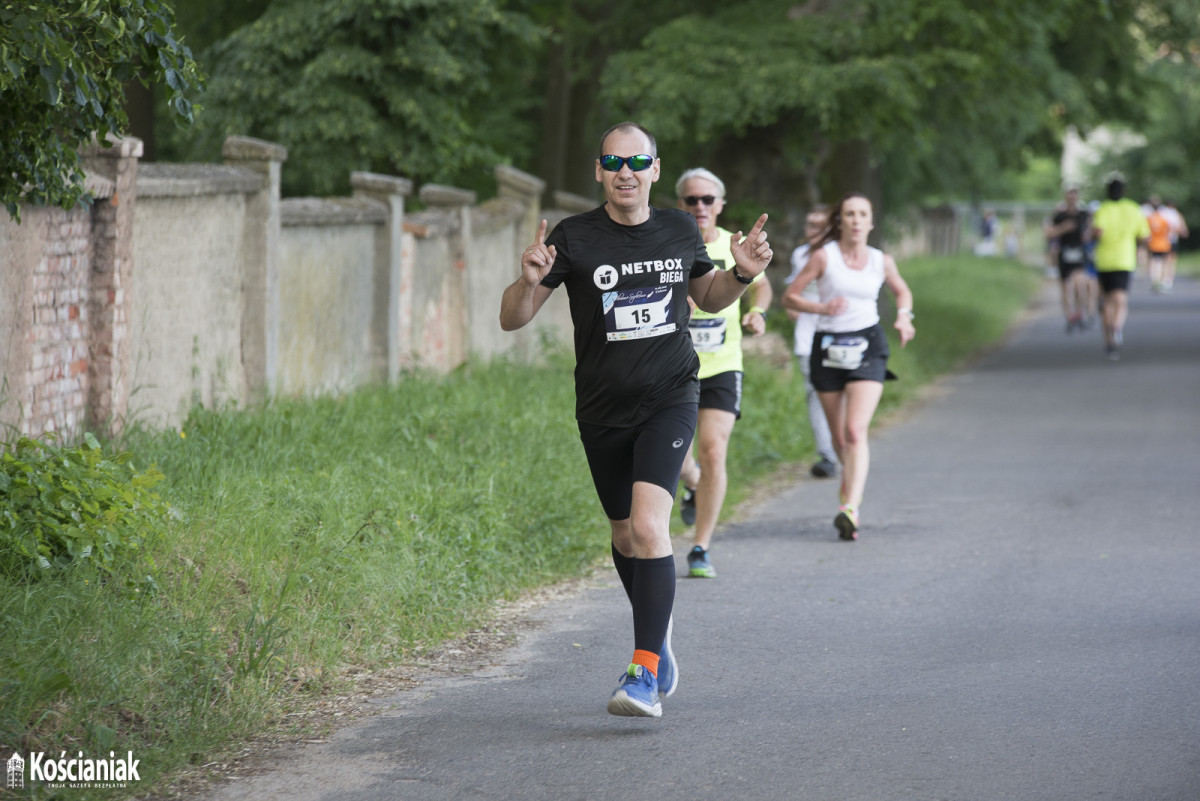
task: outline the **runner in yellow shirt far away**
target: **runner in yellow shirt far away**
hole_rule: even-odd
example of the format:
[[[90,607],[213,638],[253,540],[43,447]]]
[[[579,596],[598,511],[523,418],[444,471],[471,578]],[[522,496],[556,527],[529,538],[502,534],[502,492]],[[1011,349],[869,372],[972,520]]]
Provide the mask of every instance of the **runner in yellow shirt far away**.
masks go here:
[[[1120,360],[1120,349],[1124,340],[1123,330],[1128,314],[1128,294],[1132,276],[1137,267],[1138,249],[1140,244],[1149,239],[1150,229],[1142,210],[1136,202],[1124,197],[1125,186],[1123,178],[1113,176],[1107,184],[1107,199],[1100,204],[1091,221],[1091,238],[1096,241],[1094,259],[1103,295],[1103,331],[1106,351],[1110,360]]]

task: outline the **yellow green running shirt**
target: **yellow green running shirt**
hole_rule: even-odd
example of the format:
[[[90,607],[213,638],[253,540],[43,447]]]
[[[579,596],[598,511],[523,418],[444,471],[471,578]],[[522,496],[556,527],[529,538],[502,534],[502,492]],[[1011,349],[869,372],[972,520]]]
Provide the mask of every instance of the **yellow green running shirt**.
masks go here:
[[[717,313],[708,313],[697,308],[692,310],[689,332],[700,363],[698,378],[703,379],[725,372],[743,370],[741,313],[739,300]],[[709,256],[716,268],[724,270],[731,268],[734,263],[731,248],[732,233],[718,227],[716,240],[705,244]],[[764,280],[764,276],[760,273],[754,281]]]
[[[1138,239],[1148,238],[1150,234],[1149,226],[1138,204],[1131,199],[1125,198],[1117,201],[1107,200],[1102,202],[1093,216],[1092,224],[1102,232],[1094,250],[1094,261],[1097,271],[1102,272],[1136,270],[1137,262]]]

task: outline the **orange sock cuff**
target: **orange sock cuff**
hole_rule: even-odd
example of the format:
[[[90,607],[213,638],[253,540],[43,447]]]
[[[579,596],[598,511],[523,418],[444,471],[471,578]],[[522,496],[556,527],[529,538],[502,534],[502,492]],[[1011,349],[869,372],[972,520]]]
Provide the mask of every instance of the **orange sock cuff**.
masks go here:
[[[654,653],[643,650],[635,650],[631,663],[642,666],[657,677],[658,668],[660,660],[659,655]]]

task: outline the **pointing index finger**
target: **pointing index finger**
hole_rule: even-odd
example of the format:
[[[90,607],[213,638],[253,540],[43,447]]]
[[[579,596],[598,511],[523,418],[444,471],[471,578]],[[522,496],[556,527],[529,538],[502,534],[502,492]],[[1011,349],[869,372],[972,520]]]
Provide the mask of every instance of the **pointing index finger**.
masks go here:
[[[536,239],[536,244],[540,245],[544,244],[547,226],[547,220],[543,219],[540,224]]]
[[[752,237],[761,232],[768,218],[767,213],[761,214],[748,235],[748,237]]]

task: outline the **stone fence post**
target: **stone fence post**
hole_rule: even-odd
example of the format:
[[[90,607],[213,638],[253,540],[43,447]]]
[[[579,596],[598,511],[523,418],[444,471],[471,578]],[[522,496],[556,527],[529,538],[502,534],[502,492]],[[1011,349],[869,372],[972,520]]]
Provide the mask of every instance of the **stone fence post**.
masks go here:
[[[280,199],[281,168],[288,151],[281,145],[249,137],[231,136],[225,140],[222,152],[225,164],[242,168],[262,176],[263,184],[258,192],[247,196],[242,251],[242,366],[250,402],[260,402],[274,394],[277,375],[280,318],[279,271],[280,230],[281,224]]]
[[[539,313],[538,324],[516,332],[503,332],[499,326],[500,300],[506,287],[519,276],[522,251],[533,242],[543,216],[541,201],[546,185],[543,180],[507,165],[500,165],[493,169],[497,187],[497,198],[484,205],[491,210],[490,222],[495,234],[487,240],[487,247],[475,255],[470,271],[472,278],[472,351],[485,358],[501,355],[516,355],[528,360],[536,351],[540,336],[536,331],[550,316],[550,311]],[[552,295],[550,307],[557,305]]]
[[[388,210],[388,223],[376,234],[375,263],[375,305],[372,311],[372,359],[378,375],[385,375],[389,384],[399,380],[402,356],[402,287],[404,283],[402,269],[403,227],[405,200],[412,192],[412,182],[408,179],[365,172],[354,172],[351,176],[351,184],[354,196],[373,200],[386,206]]]
[[[441,308],[437,318],[442,322],[441,341],[432,348],[422,349],[427,353],[440,353],[441,363],[436,366],[441,370],[450,370],[467,360],[470,336],[469,291],[469,277],[466,270],[468,243],[472,242],[471,209],[477,202],[477,192],[428,183],[420,189],[419,198],[431,211],[446,215],[449,223],[446,232],[445,253],[451,268],[444,277],[439,303]],[[426,330],[427,335],[437,333]]]
[[[525,212],[516,232],[516,248],[513,254],[513,264],[519,264],[522,252],[534,239],[541,220],[541,206],[540,199],[546,187],[545,181],[507,165],[501,165],[494,168],[498,197],[516,200],[525,208]]]
[[[94,143],[82,152],[85,169],[112,183],[111,196],[96,202],[93,215],[91,272],[88,294],[89,349],[88,360],[87,425],[100,430],[106,428],[113,434],[120,433],[128,412],[131,376],[130,313],[129,307],[131,283],[134,278],[133,249],[133,225],[136,197],[138,163],[143,153],[143,141],[131,138],[110,138],[107,144]]]

